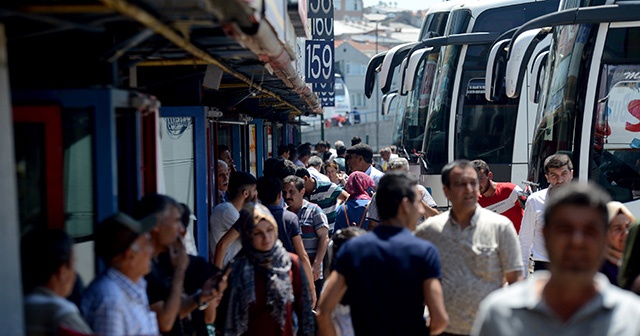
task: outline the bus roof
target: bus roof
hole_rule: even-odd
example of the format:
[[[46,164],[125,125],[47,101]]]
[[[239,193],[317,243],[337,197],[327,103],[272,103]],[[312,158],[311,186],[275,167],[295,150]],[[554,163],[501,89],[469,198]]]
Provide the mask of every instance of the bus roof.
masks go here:
[[[480,0],[469,0],[465,1],[458,2],[458,5],[451,9],[452,14],[457,11],[464,10],[470,11],[472,19],[475,21],[479,14],[489,9],[521,4],[526,3],[540,2],[544,2],[548,0]]]

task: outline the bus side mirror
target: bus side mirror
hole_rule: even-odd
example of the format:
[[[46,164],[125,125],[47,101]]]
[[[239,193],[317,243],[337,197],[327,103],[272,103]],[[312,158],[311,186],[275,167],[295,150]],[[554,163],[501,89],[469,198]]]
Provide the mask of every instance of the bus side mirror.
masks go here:
[[[420,64],[425,62],[425,58],[427,58],[433,49],[433,47],[426,47],[411,54],[411,55],[405,69],[401,83],[401,95],[405,95],[414,90],[414,81],[419,72],[422,70],[423,76],[426,75],[425,72],[428,72],[427,67],[427,63],[421,70]]]
[[[506,49],[511,39],[504,39],[494,44],[489,54],[487,61],[487,65],[485,77],[485,99],[488,101],[497,101],[504,93],[504,79],[506,68],[506,61],[507,51]]]
[[[530,102],[535,104],[539,103],[540,94],[545,77],[546,73],[546,67],[549,51],[547,50],[538,55],[535,60],[532,67],[530,80],[529,87],[529,98]]]
[[[526,71],[527,71],[532,58],[548,48],[550,44],[550,33],[553,28],[542,28],[529,30],[521,34],[511,43],[509,52],[505,78],[505,87],[506,95],[510,98],[519,98],[524,80]]]
[[[382,109],[381,113],[383,116],[389,114],[391,107],[394,101],[398,95],[398,93],[394,91],[394,92],[389,93],[384,95],[382,99]]]

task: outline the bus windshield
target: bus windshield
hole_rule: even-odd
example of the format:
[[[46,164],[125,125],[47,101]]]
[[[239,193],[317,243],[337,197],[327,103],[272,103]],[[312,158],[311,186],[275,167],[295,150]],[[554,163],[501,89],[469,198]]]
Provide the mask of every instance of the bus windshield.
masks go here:
[[[397,110],[394,117],[393,129],[392,138],[392,144],[397,146],[401,145],[402,140],[403,136],[403,122],[405,118],[405,114],[406,108],[405,104],[408,96],[401,96],[397,98],[399,101],[397,105]]]
[[[413,153],[421,150],[424,137],[424,132],[426,121],[427,111],[433,85],[433,79],[435,75],[437,61],[439,56],[439,52],[432,52],[419,63],[418,72],[414,79],[414,90],[409,93],[407,97],[403,130],[403,138],[402,145],[409,155]]]
[[[489,102],[484,98],[485,88],[485,66],[489,45],[475,45],[468,47],[464,63],[462,79],[458,101],[458,109],[459,113],[456,119],[455,148],[454,154],[455,158],[472,160],[481,159],[490,164],[503,163],[511,163],[513,151],[513,142],[515,134],[515,127],[518,113],[517,100],[504,97],[498,102]]]
[[[609,30],[605,44],[598,86],[597,102],[594,113],[596,117],[592,133],[593,142],[591,146],[589,177],[608,191],[615,200],[622,202],[627,202],[640,198],[640,49],[635,41],[640,37],[640,27],[632,28],[617,28]]]
[[[426,39],[429,32],[434,32],[438,34],[438,35],[442,35],[444,31],[447,21],[450,12],[441,12],[439,13],[430,14],[428,18],[425,20],[423,28],[420,34],[419,40],[423,40]]]
[[[529,173],[529,179],[540,184],[541,189],[548,185],[544,173],[543,165],[545,158],[560,151],[572,151],[574,143],[574,129],[576,122],[576,112],[584,103],[578,92],[585,92],[581,88],[586,87],[586,81],[583,77],[588,74],[588,61],[584,57],[585,44],[588,42],[591,30],[591,25],[569,25],[565,26],[558,26],[554,31],[553,41],[550,49],[549,60],[546,77],[548,83],[544,84],[545,89],[542,93],[536,122],[538,126],[534,134]],[[574,162],[574,174],[578,172],[577,166],[578,162]]]
[[[455,158],[468,160],[481,159],[490,164],[499,163],[510,163],[512,158],[515,129],[517,114],[517,106],[512,99],[503,98],[504,101],[494,102],[488,102],[484,97],[484,77],[474,77],[474,71],[464,74],[463,86],[459,101],[462,105],[461,114],[457,119],[455,150]],[[476,73],[475,75],[484,76],[484,73]]]
[[[462,46],[458,45],[451,45],[442,48],[443,52],[440,56],[436,72],[437,76],[434,85],[434,93],[431,97],[428,120],[425,131],[425,140],[423,146],[428,167],[430,174],[439,174],[443,167],[448,162],[447,153],[447,138],[450,116],[451,103],[453,92],[453,86],[455,74]]]

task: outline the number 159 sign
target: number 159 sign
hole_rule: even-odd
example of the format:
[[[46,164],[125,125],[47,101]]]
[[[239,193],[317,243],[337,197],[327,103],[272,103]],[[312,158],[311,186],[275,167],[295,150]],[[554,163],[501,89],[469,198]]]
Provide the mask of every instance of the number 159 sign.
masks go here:
[[[306,71],[305,75],[307,83],[323,83],[332,82],[334,77],[333,62],[334,64],[334,42],[331,40],[306,40],[305,57]]]

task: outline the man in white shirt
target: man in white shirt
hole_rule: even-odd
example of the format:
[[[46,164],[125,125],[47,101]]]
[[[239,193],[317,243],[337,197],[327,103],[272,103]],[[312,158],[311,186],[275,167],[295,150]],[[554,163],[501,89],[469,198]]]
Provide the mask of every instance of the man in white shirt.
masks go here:
[[[257,195],[256,187],[257,181],[253,175],[245,172],[235,172],[230,175],[228,190],[230,201],[217,205],[213,210],[209,222],[209,252],[211,261],[215,261],[216,247],[218,242],[233,225],[239,217],[239,212],[246,203],[255,202]],[[242,246],[239,238],[228,246],[222,263],[224,267],[240,250]]]
[[[526,203],[524,215],[519,234],[523,264],[525,267],[525,277],[527,276],[529,268],[529,256],[531,255],[534,262],[534,270],[543,270],[548,269],[549,258],[546,251],[545,242],[542,232],[544,225],[544,214],[546,198],[557,189],[569,184],[573,178],[573,165],[568,155],[564,154],[555,154],[546,158],[544,164],[545,176],[549,184],[548,188],[535,192],[529,196]]]
[[[347,149],[347,155],[345,160],[351,169],[351,171],[360,171],[365,173],[371,177],[374,181],[377,186],[384,173],[373,167],[373,152],[370,146],[363,143],[359,143]]]
[[[321,169],[323,162],[321,158],[317,156],[311,156],[308,161],[308,165],[307,169],[309,173],[314,179],[318,181],[331,182],[330,179],[319,171]]]

